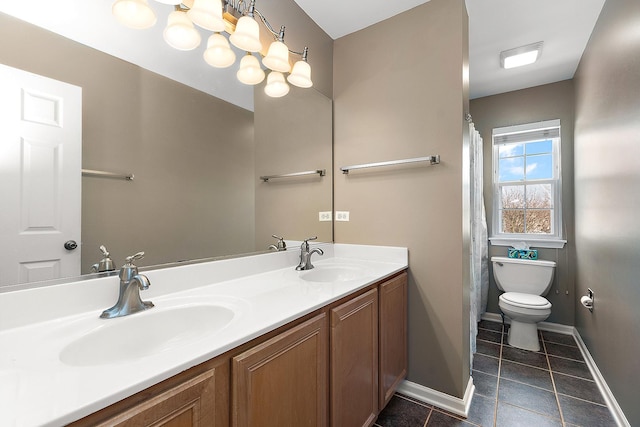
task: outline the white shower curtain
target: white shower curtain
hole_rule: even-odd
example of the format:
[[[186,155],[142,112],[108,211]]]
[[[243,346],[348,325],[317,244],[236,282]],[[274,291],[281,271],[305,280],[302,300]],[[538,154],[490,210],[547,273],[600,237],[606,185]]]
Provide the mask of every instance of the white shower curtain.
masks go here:
[[[479,133],[475,128],[473,123],[470,123],[470,152],[471,160],[470,164],[471,172],[471,263],[471,284],[470,303],[471,307],[470,324],[471,363],[473,363],[473,355],[476,351],[477,322],[479,322],[482,314],[486,311],[489,284],[488,269],[488,240],[486,218],[483,193],[483,141]]]

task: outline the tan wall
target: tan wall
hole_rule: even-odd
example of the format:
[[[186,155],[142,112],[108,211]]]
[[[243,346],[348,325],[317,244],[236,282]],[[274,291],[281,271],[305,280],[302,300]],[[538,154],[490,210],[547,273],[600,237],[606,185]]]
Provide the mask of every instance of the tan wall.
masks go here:
[[[121,265],[125,257],[143,249],[147,255],[138,265],[149,265],[170,261],[252,251],[254,247],[254,185],[253,114],[245,110],[90,48],[0,13],[0,38],[13,41],[0,44],[0,63],[80,86],[83,90],[83,168],[135,174],[135,180],[131,182],[100,178],[83,178],[82,268],[85,273],[99,258],[99,244],[106,245],[117,265]]]
[[[336,40],[334,47],[334,201],[336,210],[350,211],[350,222],[335,222],[335,241],[345,243],[405,246],[409,248],[410,268],[409,297],[409,380],[454,396],[462,397],[469,378],[469,355],[468,248],[463,231],[463,149],[466,125],[464,121],[466,89],[463,73],[467,56],[467,16],[463,0],[433,0],[425,4],[368,28]],[[338,168],[347,165],[424,156],[439,153],[443,162],[436,166],[412,166],[363,170],[343,175]]]
[[[331,222],[319,222],[319,211],[332,211],[332,120],[333,56],[333,40],[311,20],[293,0],[280,0],[276,2],[265,2],[258,7],[275,27],[286,23],[285,41],[291,49],[302,50],[305,46],[309,46],[309,63],[312,68],[313,88],[302,89],[291,86],[289,94],[282,98],[270,98],[264,94],[264,82],[254,89],[255,133],[256,220],[255,233],[256,248],[265,249],[276,241],[271,237],[274,233],[290,240],[302,240],[309,237],[317,236],[319,241],[333,242],[333,228]],[[265,183],[259,180],[259,176],[300,172],[326,168],[326,177],[313,177],[278,179]],[[267,47],[272,40],[261,28],[263,45]],[[290,54],[291,63],[301,58]]]
[[[489,234],[491,236],[493,207],[492,180],[493,173],[492,130],[495,128],[554,119],[561,119],[561,148],[563,213],[564,235],[567,243],[563,249],[549,249],[539,248],[539,259],[552,260],[557,262],[553,285],[547,296],[553,306],[551,315],[547,321],[568,325],[574,325],[576,296],[575,289],[575,252],[573,190],[573,134],[574,112],[574,89],[572,79],[560,82],[502,94],[470,100],[471,112],[477,128],[483,137],[484,149],[484,192]],[[498,302],[499,291],[496,286],[492,271],[490,271],[490,288],[487,312],[500,313]],[[489,256],[506,256],[507,246],[489,246]]]
[[[595,291],[595,301],[593,314],[580,306],[576,310],[576,325],[580,334],[631,425],[640,425],[640,407],[638,403],[638,386],[640,378],[640,232],[638,221],[640,208],[640,121],[637,116],[640,108],[640,36],[638,29],[640,20],[640,3],[635,0],[609,0],[605,4],[575,76],[576,99],[575,154],[576,286],[577,296],[585,294],[588,287]]]
[[[256,248],[266,249],[269,245],[274,244],[273,234],[283,237],[287,240],[301,240],[316,236],[320,242],[333,242],[333,222],[319,222],[319,211],[332,212],[332,101],[313,89],[303,89],[292,87],[289,94],[283,98],[271,98],[264,94],[262,85],[255,90],[254,100],[255,112],[255,124],[256,216]],[[258,177],[318,170],[326,170],[325,177],[317,175],[261,181]]]

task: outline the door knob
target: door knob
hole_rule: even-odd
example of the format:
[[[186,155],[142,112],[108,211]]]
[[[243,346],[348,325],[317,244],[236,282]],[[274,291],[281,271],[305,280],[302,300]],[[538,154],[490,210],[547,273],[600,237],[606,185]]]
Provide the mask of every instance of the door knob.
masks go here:
[[[65,249],[70,251],[76,249],[77,247],[77,242],[73,240],[70,240],[64,243],[64,247]]]

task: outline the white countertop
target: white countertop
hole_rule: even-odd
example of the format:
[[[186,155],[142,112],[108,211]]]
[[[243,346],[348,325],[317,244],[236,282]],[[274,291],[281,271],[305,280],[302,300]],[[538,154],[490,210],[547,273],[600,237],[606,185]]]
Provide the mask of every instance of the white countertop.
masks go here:
[[[156,305],[153,309],[126,317],[106,320],[98,317],[101,311],[113,305],[117,299],[119,278],[108,277],[0,293],[0,426],[60,426],[81,418],[172,376],[234,348],[328,304],[406,268],[408,264],[407,248],[330,244],[321,244],[326,254],[321,257],[314,255],[313,262],[319,269],[334,266],[355,267],[367,273],[357,279],[328,283],[303,280],[300,276],[308,272],[295,271],[298,260],[299,249],[213,262],[181,266],[144,272],[151,281],[150,290],[140,292],[143,300],[150,300]],[[86,335],[107,326],[179,307],[209,303],[228,307],[235,313],[231,322],[221,329],[196,336],[176,337],[183,340],[178,347],[159,348],[149,355],[123,361],[111,360],[85,366],[71,366],[61,360],[60,355],[65,347]]]

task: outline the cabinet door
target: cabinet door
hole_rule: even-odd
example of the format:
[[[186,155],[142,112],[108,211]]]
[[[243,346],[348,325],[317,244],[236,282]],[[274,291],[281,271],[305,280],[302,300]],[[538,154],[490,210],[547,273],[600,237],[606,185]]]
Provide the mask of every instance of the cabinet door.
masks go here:
[[[347,302],[331,310],[331,426],[338,427],[371,426],[376,419],[378,412],[378,300],[377,288]]]
[[[238,427],[285,426],[306,427],[325,427],[327,418],[328,370],[328,346],[327,315],[323,313],[237,356],[232,359],[232,425]]]
[[[207,427],[220,425],[216,420],[215,410],[216,404],[215,377],[216,369],[211,369],[179,385],[149,399],[119,414],[99,423],[94,423],[90,421],[86,424],[99,427],[139,427],[143,426],[164,427]]]
[[[406,272],[380,285],[380,311],[379,315],[380,323],[380,409],[384,408],[391,398],[401,381],[406,377],[407,369],[407,274]]]

